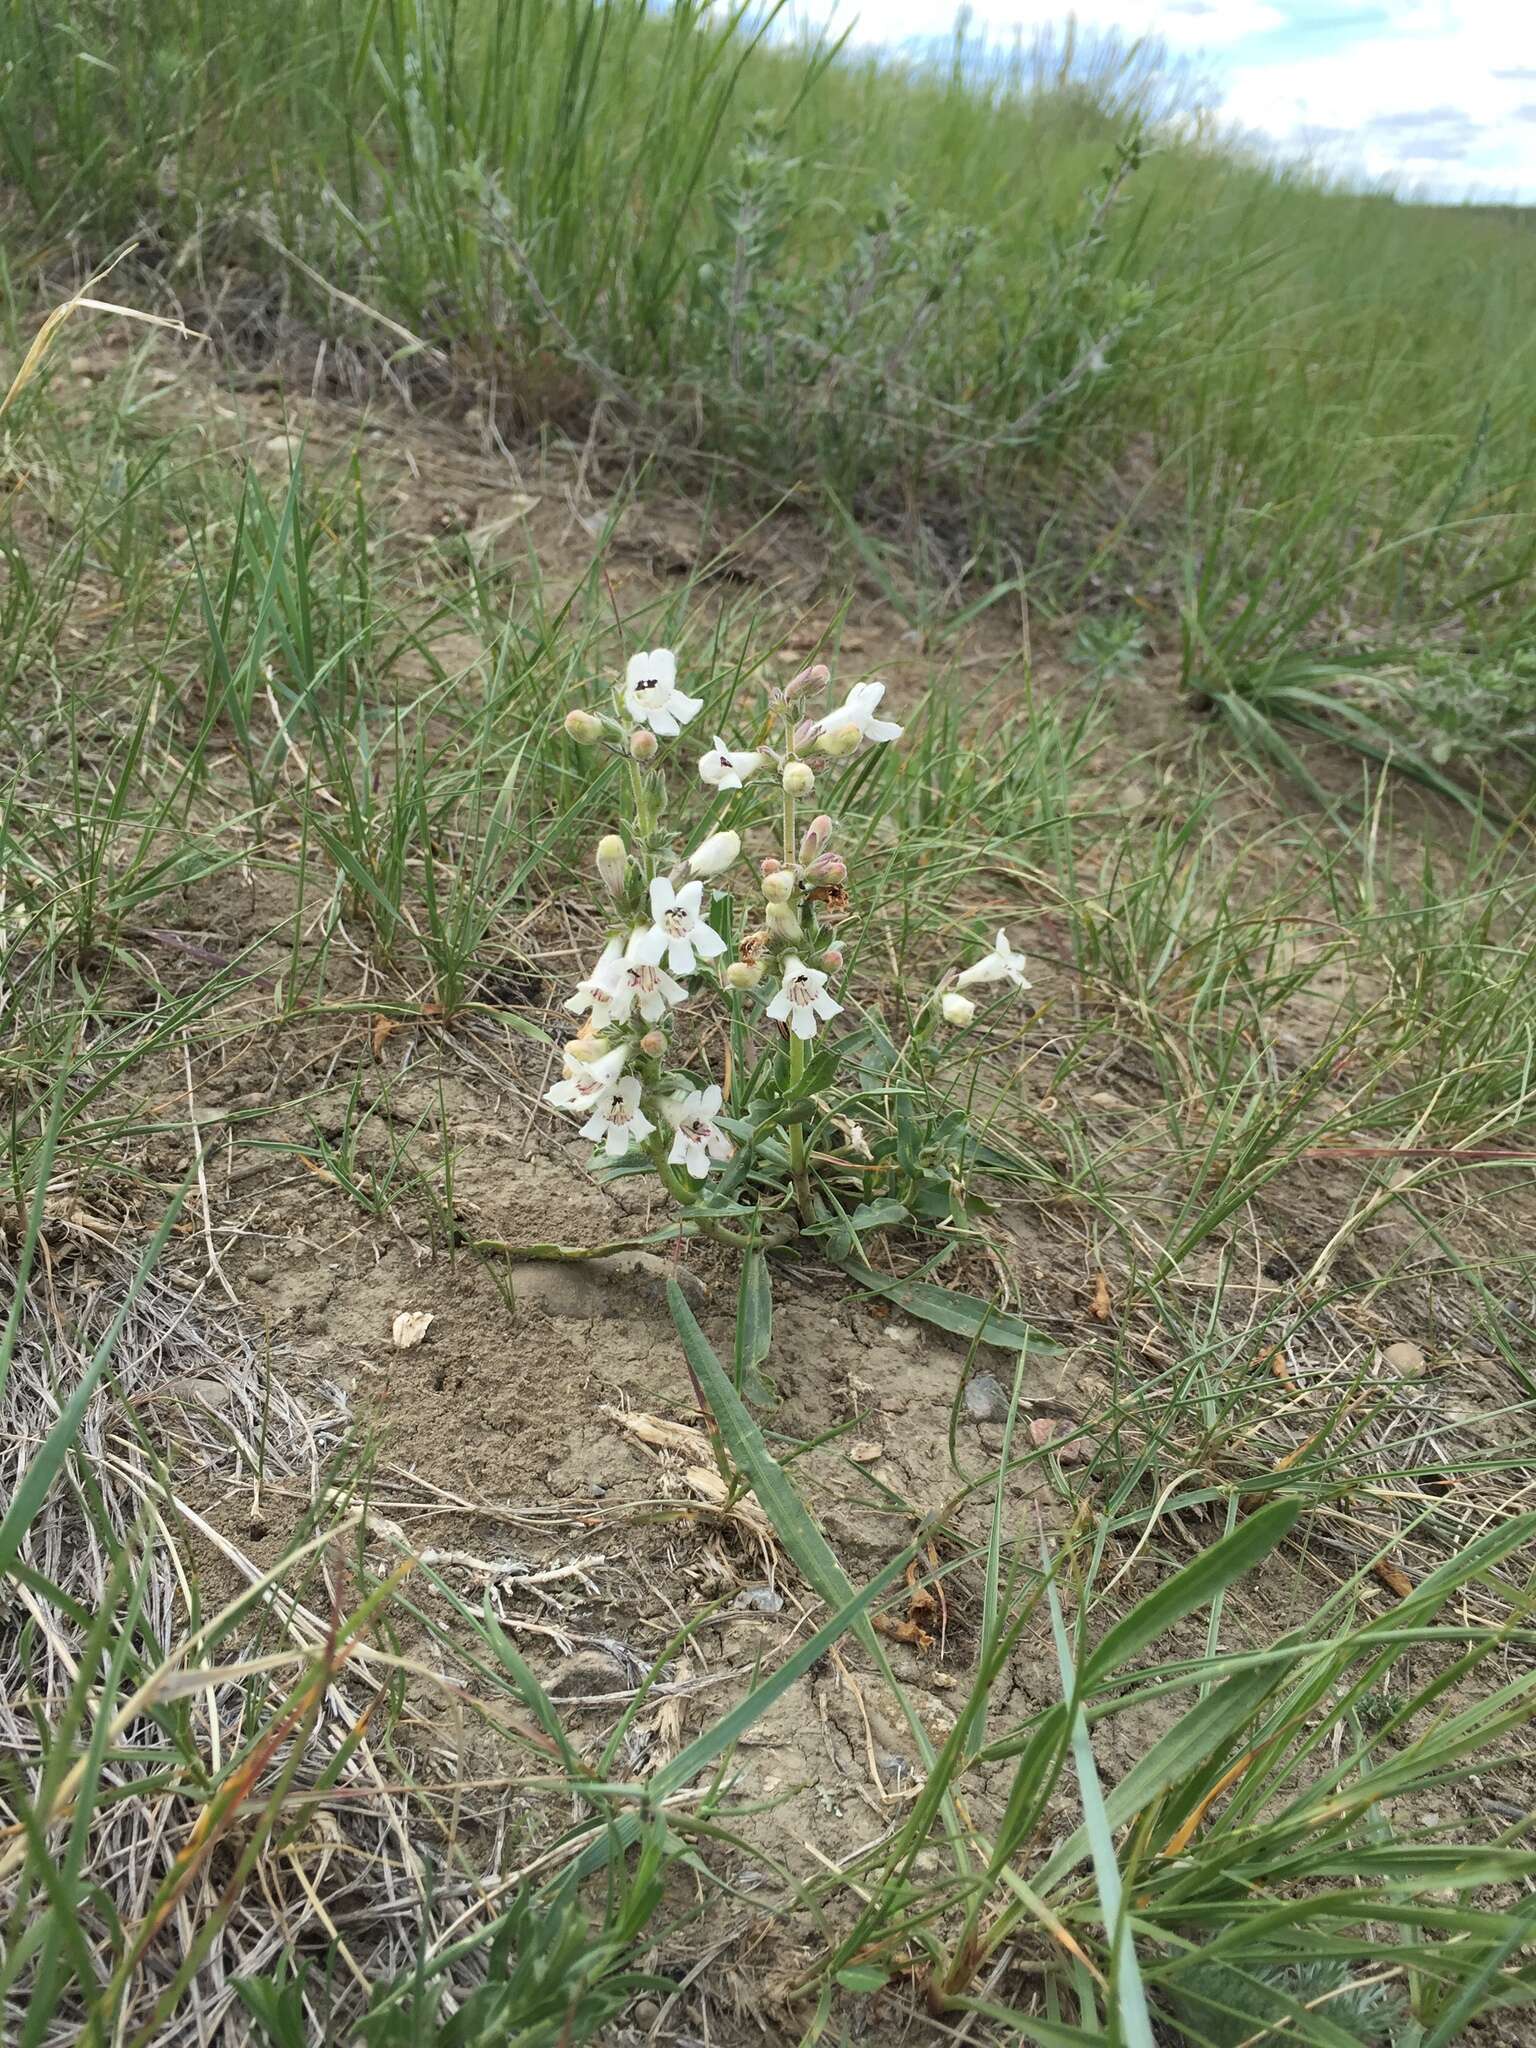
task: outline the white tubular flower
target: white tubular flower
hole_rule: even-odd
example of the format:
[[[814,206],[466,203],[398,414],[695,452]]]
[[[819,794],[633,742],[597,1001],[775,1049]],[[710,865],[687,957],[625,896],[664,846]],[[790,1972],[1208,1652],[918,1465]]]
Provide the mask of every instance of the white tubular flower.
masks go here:
[[[683,1164],[692,1177],[702,1180],[707,1177],[712,1161],[723,1164],[734,1155],[735,1146],[716,1120],[722,1104],[722,1091],[717,1084],[669,1099],[663,1106],[663,1113],[676,1130],[669,1156],[669,1164]]]
[[[701,780],[709,786],[723,790],[733,790],[741,788],[745,779],[759,772],[765,764],[765,755],[756,751],[734,751],[728,748],[720,736],[716,734],[712,750],[698,759],[698,772]]]
[[[684,1001],[688,992],[650,957],[653,932],[640,926],[633,931],[623,957],[617,989],[612,999],[610,1015],[616,1023],[626,1023],[635,1010],[646,1023],[655,1023],[666,1015],[668,1007]]]
[[[641,1084],[636,1076],[625,1076],[594,1105],[593,1114],[581,1130],[581,1136],[595,1143],[602,1140],[608,1157],[620,1158],[654,1131],[655,1127],[640,1108]]]
[[[994,950],[956,976],[956,985],[959,989],[1002,981],[1008,981],[1022,992],[1033,986],[1024,975],[1025,956],[1011,948],[1005,929],[997,932]]]
[[[941,1003],[942,1014],[945,1022],[957,1028],[966,1028],[974,1021],[976,1006],[974,1002],[956,991],[950,991],[943,995]]]
[[[624,702],[629,713],[637,722],[648,725],[659,736],[674,736],[702,709],[702,700],[690,697],[678,689],[676,682],[676,658],[671,650],[665,648],[634,654],[627,663]]]
[[[610,1092],[621,1076],[627,1051],[621,1046],[587,1062],[567,1048],[564,1065],[564,1078],[549,1089],[542,1099],[552,1107],[572,1111],[582,1111],[595,1106]]]
[[[728,830],[712,834],[689,856],[684,864],[691,878],[709,878],[721,874],[735,862],[741,852],[741,840],[738,833]]]
[[[781,989],[767,1005],[766,1014],[769,1019],[787,1023],[795,1036],[808,1041],[817,1034],[818,1020],[829,1020],[842,1012],[842,1006],[825,993],[828,976],[824,971],[807,967],[798,957],[790,956],[785,963]]]
[[[900,739],[904,728],[874,715],[887,687],[884,682],[876,681],[855,685],[843,705],[815,722],[815,736],[825,747],[829,740],[835,742],[830,751],[844,751],[849,732],[861,738],[879,743]]]
[[[565,1001],[564,1008],[577,1015],[590,1011],[595,1024],[600,1030],[613,1013],[612,1006],[620,985],[623,969],[623,949],[621,941],[616,938],[609,941],[592,972],[577,988],[576,992]]]
[[[698,959],[711,960],[726,951],[726,941],[704,921],[702,904],[703,882],[690,880],[677,890],[667,878],[657,877],[650,884],[650,906],[655,923],[644,936],[642,957],[655,964],[665,955],[673,974],[688,975],[696,971]]]

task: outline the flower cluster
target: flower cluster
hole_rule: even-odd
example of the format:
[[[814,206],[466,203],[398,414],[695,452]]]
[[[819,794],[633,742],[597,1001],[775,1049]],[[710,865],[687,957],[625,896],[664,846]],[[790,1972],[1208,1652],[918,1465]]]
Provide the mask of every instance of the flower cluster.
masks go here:
[[[876,681],[855,686],[841,705],[817,717],[802,717],[803,700],[831,680],[820,663],[771,691],[765,728],[752,746],[732,747],[719,733],[695,765],[701,782],[733,801],[743,830],[752,824],[756,798],[777,783],[772,810],[781,833],[779,853],[761,858],[757,874],[761,922],[742,933],[734,949],[722,932],[738,923],[734,899],[726,917],[713,912],[717,884],[742,857],[741,831],[719,828],[681,860],[664,825],[666,789],[656,762],[660,741],[677,738],[704,706],[678,685],[676,656],[664,647],[631,656],[611,714],[581,708],[568,713],[565,730],[581,745],[603,745],[626,760],[633,803],[630,842],[611,832],[596,847],[596,872],[612,907],[612,927],[599,956],[565,1005],[582,1023],[579,1035],[565,1047],[563,1076],[544,1096],[550,1106],[582,1118],[581,1132],[616,1159],[641,1148],[671,1186],[677,1169],[698,1182],[734,1156],[720,1087],[667,1069],[668,1027],[676,1011],[703,989],[751,1005],[762,1025],[781,1027],[793,1076],[799,1076],[806,1043],[842,1011],[827,984],[843,963],[835,928],[848,911],[847,864],[833,848],[834,822],[823,813],[799,831],[795,806],[815,793],[817,757],[836,758],[900,737],[901,727],[876,715],[886,686]]]

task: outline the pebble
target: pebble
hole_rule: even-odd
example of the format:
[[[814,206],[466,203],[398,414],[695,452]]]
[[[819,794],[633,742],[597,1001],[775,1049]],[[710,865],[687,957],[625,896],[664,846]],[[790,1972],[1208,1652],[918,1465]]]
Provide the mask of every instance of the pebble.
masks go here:
[[[1410,1379],[1422,1377],[1426,1370],[1427,1359],[1419,1346],[1407,1340],[1400,1340],[1387,1345],[1382,1352],[1382,1363],[1397,1376]]]
[[[990,1374],[979,1374],[970,1379],[964,1389],[964,1404],[967,1415],[977,1422],[1006,1422],[1009,1410],[1009,1400],[996,1377]]]
[[[246,1268],[243,1277],[252,1284],[261,1285],[271,1281],[274,1269],[270,1263],[265,1261],[257,1261]]]
[[[737,1595],[733,1603],[734,1608],[741,1611],[771,1615],[779,1613],[784,1605],[782,1597],[768,1585],[746,1588]]]
[[[630,2010],[630,2016],[635,2025],[648,2028],[654,2025],[660,2016],[660,2006],[655,1999],[646,1997],[637,2000]]]

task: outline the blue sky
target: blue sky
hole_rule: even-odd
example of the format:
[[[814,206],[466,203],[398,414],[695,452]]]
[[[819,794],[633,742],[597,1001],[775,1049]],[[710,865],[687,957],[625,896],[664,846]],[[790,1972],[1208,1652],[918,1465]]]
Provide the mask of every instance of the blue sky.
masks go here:
[[[1284,153],[1311,156],[1354,178],[1389,181],[1442,198],[1479,197],[1536,202],[1536,0],[1230,0],[1080,0],[1072,11],[1085,27],[1159,36],[1175,51],[1200,63],[1221,116]],[[855,41],[892,46],[949,32],[960,9],[953,0],[795,0],[798,18],[855,25]],[[1067,9],[1044,0],[971,0],[968,11],[975,33],[1003,43],[1063,19]]]

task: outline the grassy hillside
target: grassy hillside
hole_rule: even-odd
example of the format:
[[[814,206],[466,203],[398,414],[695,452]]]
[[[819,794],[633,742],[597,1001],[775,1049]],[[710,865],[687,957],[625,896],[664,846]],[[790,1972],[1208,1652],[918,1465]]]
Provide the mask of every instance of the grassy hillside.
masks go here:
[[[480,2048],[856,2042],[1122,2048],[1487,2048],[1529,2036],[1536,1554],[1536,890],[1528,818],[1536,711],[1531,445],[1536,247],[1521,217],[1350,195],[1253,159],[1194,119],[1189,83],[1149,52],[1047,43],[1009,66],[970,49],[919,71],[786,44],[742,16],[579,0],[0,1],[0,2034],[9,2048]]]
[[[1367,658],[1432,638],[1499,687],[1529,637],[1536,248],[1509,219],[1344,194],[1190,134],[1180,89],[1145,52],[1051,46],[990,68],[974,51],[922,72],[773,43],[768,15],[562,0],[340,0],[332,6],[154,0],[135,14],[83,3],[61,20],[17,5],[0,16],[0,59],[8,84],[0,166],[19,198],[10,241],[18,285],[135,237],[161,295],[256,342],[282,311],[383,354],[428,397],[450,382],[486,394],[511,433],[548,419],[578,431],[593,408],[641,453],[714,464],[727,488],[767,505],[786,491],[897,533],[934,576],[1025,574],[1043,607],[1140,608],[1182,639],[1185,678],[1241,712],[1302,710],[1332,679],[1298,657]],[[1386,684],[1375,690],[1400,741],[1447,720],[1437,699],[1417,713]]]

